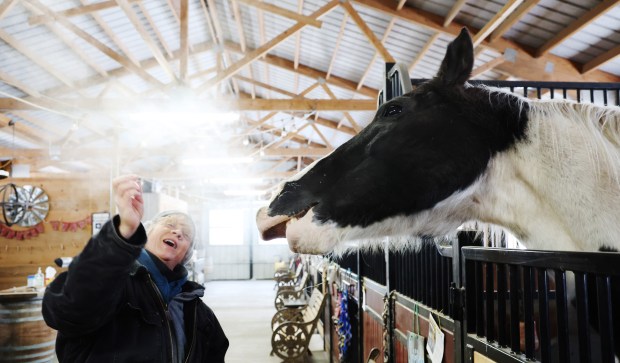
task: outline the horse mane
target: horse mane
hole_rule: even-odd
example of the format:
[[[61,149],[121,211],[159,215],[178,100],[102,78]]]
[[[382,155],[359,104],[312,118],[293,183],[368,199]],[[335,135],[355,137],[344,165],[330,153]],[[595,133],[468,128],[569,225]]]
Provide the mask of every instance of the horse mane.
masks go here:
[[[542,132],[547,132],[552,141],[553,153],[558,163],[565,155],[562,150],[574,150],[579,147],[585,148],[590,161],[594,167],[594,174],[598,179],[605,174],[618,185],[620,185],[620,108],[612,106],[604,106],[593,104],[562,100],[535,100],[529,102],[530,108],[529,115],[531,122],[530,126],[534,131],[533,136],[543,137]],[[576,145],[577,140],[568,138],[565,130],[578,130],[580,139]]]

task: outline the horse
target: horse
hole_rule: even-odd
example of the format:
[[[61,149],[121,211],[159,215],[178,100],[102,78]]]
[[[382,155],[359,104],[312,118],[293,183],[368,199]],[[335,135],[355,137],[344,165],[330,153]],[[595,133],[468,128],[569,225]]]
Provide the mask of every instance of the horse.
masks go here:
[[[473,43],[465,27],[449,45],[437,75],[404,95],[393,99],[380,106],[373,120],[356,136],[280,185],[269,205],[258,210],[255,222],[263,239],[286,237],[292,250],[300,253],[323,254],[348,248],[352,245],[380,245],[388,235],[391,239],[450,235],[466,222],[476,221],[501,226],[509,231],[529,249],[576,251],[596,251],[601,248],[620,249],[620,107],[577,103],[566,100],[531,100],[493,88],[468,84],[474,61]]]

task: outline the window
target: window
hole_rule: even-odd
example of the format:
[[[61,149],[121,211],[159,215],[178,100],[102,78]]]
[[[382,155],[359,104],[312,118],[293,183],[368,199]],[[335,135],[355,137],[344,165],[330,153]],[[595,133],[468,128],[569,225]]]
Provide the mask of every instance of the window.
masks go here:
[[[235,245],[244,245],[244,232],[246,228],[244,209],[215,209],[209,211],[209,245],[226,245],[230,246]]]

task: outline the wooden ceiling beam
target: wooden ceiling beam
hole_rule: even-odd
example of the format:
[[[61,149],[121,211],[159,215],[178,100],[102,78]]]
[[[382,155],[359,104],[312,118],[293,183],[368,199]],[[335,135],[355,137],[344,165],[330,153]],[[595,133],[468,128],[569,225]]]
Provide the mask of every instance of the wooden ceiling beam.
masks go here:
[[[153,40],[138,18],[132,7],[127,0],[116,0],[117,3],[123,11],[148,48],[150,49],[152,54],[166,74],[174,81],[178,79],[167,60],[161,51],[158,45]]]
[[[268,148],[264,149],[264,156],[291,157],[322,157],[327,155],[334,150],[326,147],[325,148],[313,147],[301,147],[299,148]]]
[[[229,78],[238,72],[243,68],[265,54],[285,40],[306,26],[304,23],[296,23],[295,25],[289,28],[282,33],[260,47],[252,51],[246,52],[244,57],[240,60],[226,69],[226,71],[222,72],[215,77],[209,80],[197,88],[197,92],[203,92],[212,87]],[[328,3],[316,11],[311,16],[314,18],[318,18],[328,13],[338,5],[338,0],[333,0]]]
[[[2,19],[12,8],[17,2],[17,0],[6,0],[1,4],[0,5],[0,19]]]
[[[340,44],[342,40],[347,23],[348,18],[348,14],[345,12],[343,15],[343,19],[342,19],[338,35],[336,39],[332,56],[329,63],[328,68],[326,75],[326,80],[330,77],[335,61],[337,55],[339,50]]]
[[[489,42],[492,42],[501,37],[515,24],[524,16],[530,12],[537,4],[541,0],[527,0],[522,4],[509,16],[493,31],[489,37]]]
[[[163,85],[159,81],[144,70],[127,59],[80,28],[76,26],[63,17],[56,16],[56,20],[58,23],[74,33],[88,43],[109,57],[132,71],[143,78],[143,79],[157,87]],[[51,15],[51,11],[37,0],[28,0],[37,7],[38,10],[46,14]]]
[[[555,35],[536,50],[535,55],[536,58],[544,56],[555,47],[591,23],[612,8],[618,5],[618,0],[603,0],[603,1],[581,16],[580,16],[572,23]]]
[[[1,29],[0,30],[0,38],[5,42],[27,58],[32,62],[59,81],[73,90],[75,87],[72,80],[68,78],[61,72],[55,69],[47,60],[48,58],[40,54],[36,54],[22,43],[8,33]]]
[[[272,55],[266,54],[262,61],[269,63],[271,65],[293,72],[297,72],[304,76],[315,79],[321,78],[326,79],[327,83],[334,86],[349,90],[356,93],[367,97],[376,98],[379,91],[365,86],[357,90],[357,83],[343,78],[337,77],[332,75],[328,80],[326,77],[326,72],[321,71],[301,64],[299,64],[296,70],[293,62],[287,59]],[[239,47],[236,43],[228,42],[226,44],[226,48],[241,54]]]
[[[505,19],[519,7],[524,0],[509,0],[502,8],[490,21],[486,23],[484,27],[477,32],[473,37],[473,41],[474,47],[477,47],[482,41],[486,39],[488,35],[492,33]]]
[[[253,0],[235,0],[237,1],[256,8],[267,11],[274,14],[281,16],[285,18],[294,20],[300,23],[313,26],[319,28],[322,26],[322,21],[319,20],[312,16],[304,16],[303,14],[299,13],[271,4],[259,1]]]
[[[583,65],[581,70],[582,74],[587,74],[587,73],[595,70],[603,65],[608,62],[614,59],[620,55],[620,45],[619,45],[601,54],[590,61],[589,61]]]
[[[360,89],[363,84],[365,80],[376,60],[379,54],[377,50],[375,50],[375,51],[372,58],[364,72],[357,85],[356,89]],[[398,18],[392,17],[387,27],[381,40],[382,44],[383,43],[387,40],[397,19]]]
[[[411,74],[416,65],[419,63],[428,52],[433,43],[434,43],[439,36],[440,34],[439,32],[435,32],[427,41],[421,50],[416,56],[410,64],[409,63],[408,70],[409,74]]]
[[[343,113],[357,134],[361,129],[360,127],[350,114],[349,112],[345,111]],[[328,95],[332,100],[336,100],[337,98],[325,82],[321,82],[321,86],[323,89]]]
[[[72,39],[68,39],[68,37],[62,32],[59,29],[53,22],[46,22],[44,25],[50,30],[69,48],[86,64],[102,76],[107,77],[108,75],[106,71],[82,49],[78,47]],[[32,11],[36,12],[36,8],[32,5],[27,2],[21,3],[27,8]]]
[[[111,8],[118,6],[117,2],[113,0],[110,0],[74,8],[55,13],[43,15],[34,15],[29,17],[28,23],[33,26],[42,24],[47,22],[51,22],[55,21],[56,16],[65,17],[72,17],[81,15],[90,14],[103,10]],[[141,0],[127,0],[132,3],[143,1]],[[12,1],[7,1],[10,3]]]
[[[452,6],[450,10],[444,19],[443,24],[444,27],[447,27],[459,13],[466,3],[466,0],[457,0]]]
[[[140,64],[140,60],[136,56],[133,51],[129,48],[108,24],[98,12],[91,12],[90,15],[94,20],[97,24],[112,41],[121,51],[123,55],[129,59],[133,64],[137,66]],[[86,5],[88,0],[80,0],[80,4]],[[114,3],[116,7],[117,6],[115,1]]]
[[[296,37],[295,42],[295,51],[293,63],[294,63],[294,69],[297,70],[299,63],[300,52],[301,44],[301,32],[298,32],[295,37]],[[298,13],[302,14],[304,0],[298,0]],[[299,73],[295,73],[295,85],[294,89],[296,90],[298,89],[299,81]]]
[[[374,33],[369,27],[366,23],[348,0],[342,0],[341,5],[351,17],[358,26],[363,33],[383,58],[385,62],[394,63],[395,60],[384,46],[378,39]]]
[[[376,100],[344,99],[309,99],[305,98],[287,99],[236,99],[222,98],[217,100],[213,106],[223,110],[248,111],[347,111],[353,109],[360,111],[376,111]],[[131,110],[135,108],[137,100],[119,99],[106,99],[80,98],[71,100],[72,104],[79,104],[81,110],[94,110],[114,112]],[[12,98],[0,98],[0,110],[26,110],[39,109],[29,104],[21,102]],[[168,99],[158,99],[150,98],[140,100],[140,104],[145,107],[160,107],[172,102]],[[60,113],[65,107],[61,104],[49,106]],[[45,100],[37,99],[30,99],[35,103],[46,104]]]
[[[588,73],[587,77],[581,73],[580,67],[569,60],[551,54],[538,58],[532,56],[532,49],[509,40],[500,38],[491,43],[484,41],[480,46],[485,46],[502,54],[508,49],[514,49],[517,54],[515,62],[505,62],[497,67],[497,69],[522,79],[526,80],[576,82],[620,82],[620,77],[597,70]],[[357,3],[388,15],[394,16],[422,27],[456,37],[464,26],[453,22],[447,27],[443,27],[443,18],[427,11],[405,7],[398,12],[380,0],[350,0]],[[549,68],[549,63],[553,65],[553,72],[544,71]],[[471,29],[474,34],[476,29]]]
[[[189,50],[188,27],[188,0],[180,0],[180,46],[179,50],[180,52],[180,68],[179,77],[182,83],[188,82],[188,68]]]
[[[257,81],[253,79],[245,77],[238,75],[233,76],[233,77],[241,81],[249,83],[265,89],[268,90],[276,92],[289,97],[294,98],[298,96],[297,94],[285,90],[262,82]]]
[[[162,35],[160,30],[145,6],[144,7],[143,2],[138,2],[137,4],[140,10],[153,31],[159,42],[164,49],[166,53],[168,58],[172,58],[173,53],[165,37]]]
[[[487,62],[483,65],[479,67],[472,70],[470,78],[474,78],[490,70],[495,68],[506,61],[505,57],[502,55],[492,60]]]

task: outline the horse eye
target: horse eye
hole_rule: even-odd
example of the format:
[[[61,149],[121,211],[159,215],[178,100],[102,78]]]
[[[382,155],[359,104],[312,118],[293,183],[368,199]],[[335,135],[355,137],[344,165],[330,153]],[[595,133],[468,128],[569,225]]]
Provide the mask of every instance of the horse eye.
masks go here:
[[[398,114],[402,112],[402,107],[399,105],[389,105],[385,110],[383,114],[384,117],[387,117],[392,116]]]

